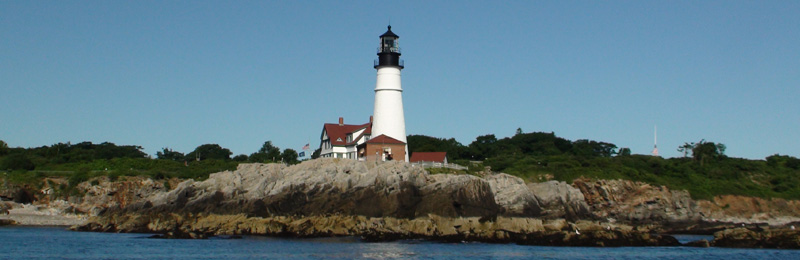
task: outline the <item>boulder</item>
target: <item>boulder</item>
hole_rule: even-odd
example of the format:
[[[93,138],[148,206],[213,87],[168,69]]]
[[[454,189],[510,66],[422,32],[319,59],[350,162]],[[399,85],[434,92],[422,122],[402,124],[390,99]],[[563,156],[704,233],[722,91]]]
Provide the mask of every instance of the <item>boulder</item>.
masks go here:
[[[485,175],[484,179],[489,183],[497,205],[501,208],[500,214],[507,216],[532,217],[542,216],[543,212],[543,208],[540,204],[540,200],[526,184],[521,178],[502,173]]]
[[[9,212],[8,210],[12,208],[13,208],[13,202],[10,202],[0,201],[0,215],[4,214],[8,214]]]
[[[14,225],[18,224],[13,220],[9,219],[0,219],[0,226]]]
[[[554,181],[549,181],[541,183],[529,183],[526,185],[537,199],[542,210],[541,215],[546,218],[566,218],[571,220],[575,220],[592,216],[591,211],[585,200],[583,195],[580,190],[575,188],[564,182]]]
[[[779,229],[773,230],[761,228],[752,229],[750,228],[735,228],[724,230],[714,233],[714,239],[712,245],[716,247],[751,248],[768,248],[791,249],[800,249],[800,232],[789,229]]]

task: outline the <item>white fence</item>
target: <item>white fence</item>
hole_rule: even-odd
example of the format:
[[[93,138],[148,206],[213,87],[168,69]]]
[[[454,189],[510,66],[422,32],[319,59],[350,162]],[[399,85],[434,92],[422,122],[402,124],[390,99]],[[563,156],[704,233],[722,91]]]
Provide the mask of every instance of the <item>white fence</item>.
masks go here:
[[[446,168],[460,170],[465,170],[469,169],[467,167],[456,164],[451,163],[431,162],[415,162],[411,164],[415,166],[420,166],[424,168]]]

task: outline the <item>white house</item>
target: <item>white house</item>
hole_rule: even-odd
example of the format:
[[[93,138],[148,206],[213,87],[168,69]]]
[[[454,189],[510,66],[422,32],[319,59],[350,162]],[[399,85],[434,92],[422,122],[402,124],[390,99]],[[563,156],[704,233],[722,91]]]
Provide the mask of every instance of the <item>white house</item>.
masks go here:
[[[357,146],[363,144],[370,139],[372,126],[372,117],[370,117],[370,122],[365,124],[357,125],[352,125],[344,124],[344,120],[340,116],[338,124],[328,123],[324,124],[321,136],[320,151],[320,157],[358,159]]]

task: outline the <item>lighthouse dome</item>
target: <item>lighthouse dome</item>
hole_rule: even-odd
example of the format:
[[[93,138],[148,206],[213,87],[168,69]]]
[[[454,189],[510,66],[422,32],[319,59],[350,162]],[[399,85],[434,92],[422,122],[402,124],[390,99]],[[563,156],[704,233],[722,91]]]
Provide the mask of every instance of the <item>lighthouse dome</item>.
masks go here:
[[[387,32],[386,32],[379,37],[381,38],[388,37],[399,38],[399,36],[392,32],[391,29],[391,25],[389,25],[388,28]]]

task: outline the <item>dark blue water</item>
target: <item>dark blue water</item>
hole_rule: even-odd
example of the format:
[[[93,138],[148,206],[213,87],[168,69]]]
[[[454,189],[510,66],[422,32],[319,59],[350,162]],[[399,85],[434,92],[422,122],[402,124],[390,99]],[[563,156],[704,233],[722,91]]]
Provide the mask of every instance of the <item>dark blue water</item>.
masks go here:
[[[376,243],[364,243],[355,238],[291,239],[250,236],[239,239],[182,240],[174,239],[149,239],[147,234],[121,234],[66,231],[62,228],[20,227],[0,227],[0,259],[288,259],[498,259],[697,259],[723,259],[727,260],[746,259],[800,259],[800,250],[737,249],[672,247],[583,248],[577,247],[558,247],[524,246],[509,244],[459,243],[443,243],[419,241],[407,241]],[[680,238],[687,240],[695,238]]]

